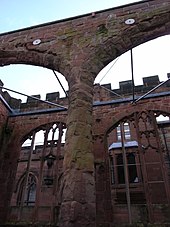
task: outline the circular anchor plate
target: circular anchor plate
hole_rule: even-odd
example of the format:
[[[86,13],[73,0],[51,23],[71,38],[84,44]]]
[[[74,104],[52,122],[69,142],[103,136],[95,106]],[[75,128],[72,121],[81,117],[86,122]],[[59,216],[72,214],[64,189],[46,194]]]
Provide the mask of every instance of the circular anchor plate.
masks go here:
[[[130,25],[135,23],[135,20],[131,18],[132,19],[127,19],[125,22],[125,24]]]
[[[41,39],[37,39],[33,41],[33,45],[39,45],[41,43]]]

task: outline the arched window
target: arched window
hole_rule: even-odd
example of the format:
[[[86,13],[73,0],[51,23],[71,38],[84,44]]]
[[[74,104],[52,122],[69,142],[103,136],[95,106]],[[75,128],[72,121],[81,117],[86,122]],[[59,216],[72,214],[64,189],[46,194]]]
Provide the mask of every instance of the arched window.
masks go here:
[[[128,120],[125,121],[121,122],[120,122],[118,126],[114,128],[110,131],[108,136],[109,150],[110,159],[111,177],[111,183],[115,185],[121,185],[125,184],[125,181],[130,183],[139,183],[140,180],[141,182],[140,171],[140,163],[138,149],[138,144],[136,134],[136,130],[134,126],[134,123]],[[125,180],[125,172],[127,173],[126,178]]]
[[[36,194],[36,179],[34,175],[30,173],[29,174],[27,178],[26,175],[24,177],[20,185],[19,191],[18,192],[17,205],[23,205],[30,206],[35,204]]]

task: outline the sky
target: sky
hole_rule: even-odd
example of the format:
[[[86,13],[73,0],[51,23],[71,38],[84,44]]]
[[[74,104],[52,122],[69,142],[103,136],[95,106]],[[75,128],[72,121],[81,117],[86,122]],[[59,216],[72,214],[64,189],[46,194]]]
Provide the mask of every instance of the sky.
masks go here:
[[[65,0],[30,0],[26,1],[20,0],[1,0],[0,15],[0,33],[1,33],[44,23],[58,20],[84,14],[130,3],[138,1],[128,0],[80,0],[71,0],[73,1]],[[30,95],[35,95],[40,94],[42,99],[45,99],[45,93],[60,91],[62,97],[64,94],[55,77],[52,71],[41,67],[21,65],[9,65],[11,66],[0,67],[0,78],[3,82],[5,87]],[[166,80],[167,78],[167,73],[170,73],[169,55],[170,49],[170,36],[164,36],[141,45],[133,49],[134,72],[135,84],[142,84],[142,77],[157,75],[159,75],[161,81]],[[119,81],[131,80],[131,74],[130,51],[117,58],[115,62],[111,62],[96,78],[95,83],[103,84],[108,83],[112,83],[112,89],[119,87]],[[66,91],[68,88],[67,84],[63,76],[59,73],[59,77]],[[23,102],[27,101],[25,97],[10,93],[12,97],[20,98]]]

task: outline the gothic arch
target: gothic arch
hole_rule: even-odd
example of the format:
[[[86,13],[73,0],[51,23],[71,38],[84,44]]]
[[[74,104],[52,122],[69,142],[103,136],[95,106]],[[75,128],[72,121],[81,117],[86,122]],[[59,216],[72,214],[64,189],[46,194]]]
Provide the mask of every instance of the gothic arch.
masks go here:
[[[43,115],[39,115],[38,118],[30,118],[30,116],[26,116],[24,122],[22,120],[22,116],[20,117],[16,117],[13,130],[12,137],[15,137],[15,141],[20,144],[21,144],[23,140],[35,130],[38,130],[48,124],[52,124],[56,122],[61,122],[66,125],[67,115],[67,113],[61,114],[61,116],[59,112],[54,115],[55,114],[51,114],[46,117]],[[11,118],[10,120],[12,120]],[[9,123],[10,125],[10,122]]]
[[[56,22],[52,22],[47,24],[41,25],[6,33],[0,35],[0,65],[2,66],[10,64],[20,64],[22,63],[45,67],[62,73],[69,82],[70,77],[69,75],[71,69],[73,74],[81,67],[83,71],[92,73],[95,78],[100,70],[117,57],[130,49],[155,38],[165,35],[170,34],[169,17],[169,0],[164,0],[163,4],[158,0],[155,1],[144,1],[97,12],[93,16],[89,14],[78,17]],[[129,19],[129,14],[132,19],[134,19],[136,23],[129,25],[125,24],[125,20]],[[77,22],[84,23],[83,31],[81,27],[77,26]],[[39,45],[34,45],[35,40],[40,40]]]
[[[26,173],[25,171],[21,176],[17,182],[15,191],[13,192],[17,193],[17,201],[16,199],[17,204],[19,204],[21,199],[22,196],[23,198],[23,188],[25,183]],[[34,179],[35,183],[36,186],[38,182],[38,179],[36,175],[32,172],[29,172],[28,174],[29,176],[27,177],[32,177]]]
[[[54,124],[58,124],[59,125],[61,123],[63,127],[63,129],[66,129],[66,123],[62,121],[58,120],[56,121],[46,122],[48,123],[41,125],[43,124],[39,124],[38,127],[35,127],[35,124],[33,129],[32,127],[31,131],[29,128],[29,131],[25,132],[25,133],[20,140],[21,145],[22,144],[26,138],[27,138],[32,135],[34,131],[37,132],[41,130],[46,130],[47,128],[51,128]]]
[[[170,115],[170,107],[166,106],[168,105],[162,105],[161,103],[156,104],[151,102],[151,103],[148,104],[146,108],[145,104],[144,107],[140,107],[140,111],[137,104],[135,107],[131,104],[131,108],[129,105],[127,109],[121,109],[121,114],[120,112],[116,115],[113,116],[113,119],[110,119],[110,124],[108,121],[108,123],[105,130],[105,137],[109,132],[111,130],[118,125],[123,119],[127,119],[136,112],[142,112],[144,110],[158,112],[166,115]],[[114,124],[112,123],[114,120]]]

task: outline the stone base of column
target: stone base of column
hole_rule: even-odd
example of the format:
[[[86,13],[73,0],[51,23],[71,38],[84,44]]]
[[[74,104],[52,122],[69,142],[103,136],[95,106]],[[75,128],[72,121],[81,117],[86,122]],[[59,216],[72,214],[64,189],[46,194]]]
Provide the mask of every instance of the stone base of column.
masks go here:
[[[63,227],[95,227],[96,210],[95,199],[95,185],[94,178],[93,174],[89,172],[85,172],[81,170],[73,170],[73,169],[64,173],[63,177],[61,182],[60,189],[61,202],[59,215],[58,220],[58,225],[56,226]]]
[[[69,202],[63,202],[60,209],[59,222],[59,227],[87,227],[95,227],[95,205],[93,204],[88,203],[86,204],[82,204],[75,201],[71,201]]]

